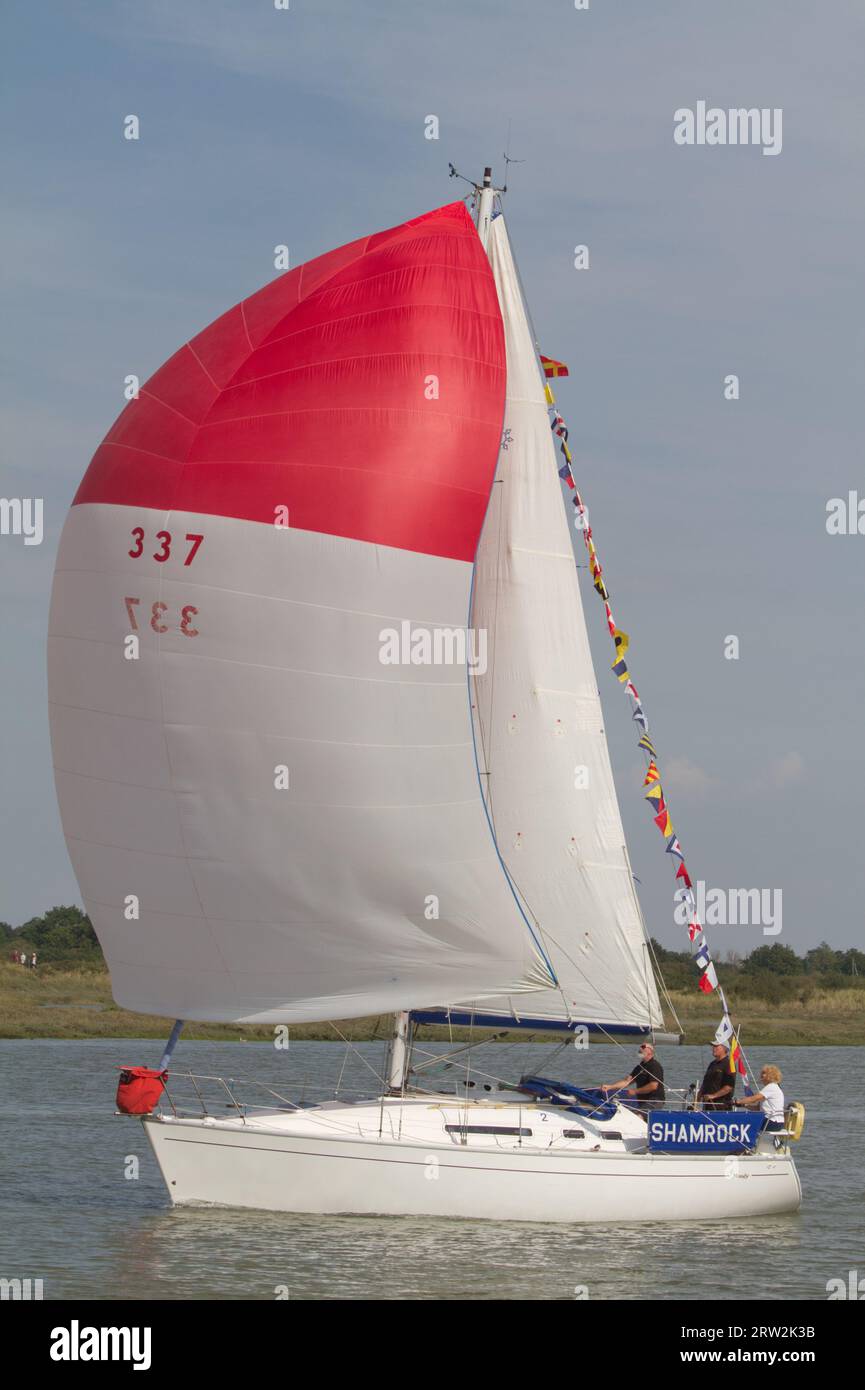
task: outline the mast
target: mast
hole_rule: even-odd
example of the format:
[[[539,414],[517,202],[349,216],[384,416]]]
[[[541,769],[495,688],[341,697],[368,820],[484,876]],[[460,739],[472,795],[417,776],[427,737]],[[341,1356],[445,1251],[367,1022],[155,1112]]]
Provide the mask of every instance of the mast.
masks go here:
[[[411,1025],[409,1012],[403,1011],[394,1014],[394,1029],[388,1058],[387,1087],[389,1094],[403,1094],[407,1083],[410,1063],[411,1039]],[[477,224],[478,235],[485,252],[488,247],[488,239],[496,195],[505,190],[493,187],[491,166],[485,166],[482,183],[474,185],[477,197]]]
[[[495,196],[505,190],[495,188],[492,184],[492,168],[488,166],[484,168],[483,183],[475,186],[478,197],[477,224],[478,235],[485,252],[488,248],[488,239],[490,226],[492,218]]]
[[[410,1034],[411,1028],[409,1011],[402,1011],[394,1014],[394,1027],[388,1061],[387,1087],[388,1093],[400,1095],[404,1093],[408,1076],[410,1057]]]

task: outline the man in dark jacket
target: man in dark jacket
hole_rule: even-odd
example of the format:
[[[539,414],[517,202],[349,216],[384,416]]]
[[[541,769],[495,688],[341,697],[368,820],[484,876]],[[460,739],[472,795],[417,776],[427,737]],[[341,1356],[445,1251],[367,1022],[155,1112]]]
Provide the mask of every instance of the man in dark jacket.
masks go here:
[[[712,1047],[713,1059],[707,1069],[698,1094],[698,1100],[702,1102],[704,1108],[710,1110],[725,1110],[732,1109],[735,1086],[736,1072],[730,1070],[729,1050],[726,1044],[717,1042]]]
[[[649,1108],[657,1108],[665,1099],[664,1072],[663,1067],[654,1054],[654,1046],[650,1043],[643,1043],[639,1049],[639,1058],[628,1077],[617,1082],[605,1084],[602,1088],[605,1092],[617,1092],[623,1097],[636,1098],[645,1104],[640,1107],[642,1114],[646,1113],[645,1102],[649,1102]]]

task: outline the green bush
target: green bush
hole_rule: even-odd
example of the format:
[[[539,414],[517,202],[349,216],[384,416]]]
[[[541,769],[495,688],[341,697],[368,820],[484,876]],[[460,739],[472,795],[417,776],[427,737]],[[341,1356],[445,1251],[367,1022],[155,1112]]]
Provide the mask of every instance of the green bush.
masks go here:
[[[73,964],[87,963],[102,964],[104,960],[98,940],[88,917],[77,906],[59,906],[51,909],[41,917],[32,919],[13,932],[8,942],[10,950],[14,947],[36,952],[39,963],[67,961]]]

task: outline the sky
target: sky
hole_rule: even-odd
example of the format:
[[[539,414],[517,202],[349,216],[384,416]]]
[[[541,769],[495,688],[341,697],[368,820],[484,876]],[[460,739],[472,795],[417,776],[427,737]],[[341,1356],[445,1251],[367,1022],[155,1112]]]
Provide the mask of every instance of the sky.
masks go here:
[[[274,276],[273,247],[287,243],[293,264],[462,196],[447,163],[476,178],[491,163],[499,180],[509,145],[507,218],[542,351],[569,363],[571,376],[557,388],[619,623],[631,636],[629,659],[662,759],[671,810],[693,874],[710,888],[758,888],[782,895],[782,932],[768,936],[760,923],[712,930],[715,956],[779,941],[801,951],[825,939],[838,948],[865,944],[865,854],[861,851],[864,535],[827,533],[827,502],[856,490],[865,502],[863,355],[865,160],[861,98],[865,12],[855,0],[726,0],[591,0],[587,11],[566,0],[292,0],[287,12],[267,0],[6,3],[4,8],[2,299],[3,305],[0,496],[44,498],[43,543],[0,534],[0,651],[2,655],[0,919],[17,925],[58,903],[80,902],[56,808],[47,728],[45,653],[48,602],[59,531],[86,464],[122,407],[125,375],[149,376],[182,342]],[[671,872],[641,797],[642,768],[626,701],[612,677],[603,609],[587,588],[585,602],[629,849],[648,928],[666,947],[684,947],[673,917]],[[674,113],[699,103],[783,111],[782,149],[676,144]],[[122,138],[126,115],[139,116],[140,140]],[[574,269],[574,246],[589,246],[590,269]],[[739,400],[724,399],[724,378],[739,376]],[[738,660],[724,658],[729,636],[739,638]],[[426,139],[427,116],[438,117],[438,140]]]

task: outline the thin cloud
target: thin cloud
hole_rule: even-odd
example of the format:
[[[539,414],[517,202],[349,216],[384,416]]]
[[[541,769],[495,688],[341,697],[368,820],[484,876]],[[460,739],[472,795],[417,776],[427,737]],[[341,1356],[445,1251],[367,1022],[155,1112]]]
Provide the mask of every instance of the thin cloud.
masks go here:
[[[775,788],[782,789],[800,782],[804,778],[805,768],[804,760],[799,752],[791,751],[773,762],[769,769],[769,781]]]
[[[674,757],[665,762],[663,773],[663,784],[671,790],[696,799],[704,795],[717,785],[717,780],[697,764],[685,757]]]

